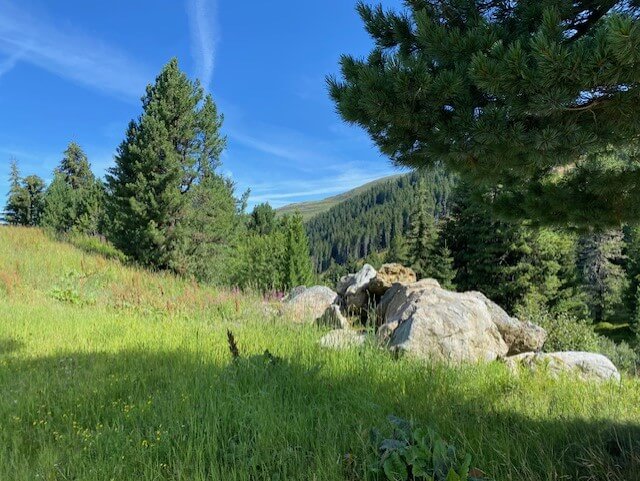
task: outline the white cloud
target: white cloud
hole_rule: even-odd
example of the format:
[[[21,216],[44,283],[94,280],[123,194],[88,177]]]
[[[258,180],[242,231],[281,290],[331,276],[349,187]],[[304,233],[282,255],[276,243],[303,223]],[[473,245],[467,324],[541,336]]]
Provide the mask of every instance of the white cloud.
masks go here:
[[[371,170],[350,169],[340,174],[316,179],[294,179],[284,182],[263,184],[252,187],[250,201],[252,205],[263,202],[268,202],[276,208],[291,202],[299,202],[313,198],[323,198],[345,192],[383,177],[399,173],[391,169]]]
[[[126,53],[116,49],[96,39],[69,28],[62,29],[43,18],[37,18],[21,10],[11,0],[0,0],[0,51],[11,56],[20,55],[22,61],[32,64],[64,78],[127,100],[137,99],[143,95],[145,86],[151,76],[141,68],[139,63],[130,58]]]
[[[219,29],[216,18],[217,10],[217,6],[215,0],[188,0],[187,11],[191,35],[191,52],[196,64],[197,71],[197,75],[205,89],[208,89],[212,81],[216,52],[216,48],[219,38]]]

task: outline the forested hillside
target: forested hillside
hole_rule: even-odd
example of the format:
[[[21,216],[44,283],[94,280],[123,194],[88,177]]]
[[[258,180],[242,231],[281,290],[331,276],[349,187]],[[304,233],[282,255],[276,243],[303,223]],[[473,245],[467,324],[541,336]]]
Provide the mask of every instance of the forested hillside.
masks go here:
[[[399,174],[378,179],[337,195],[314,201],[300,202],[287,205],[277,209],[277,215],[282,215],[299,213],[306,222],[318,215],[326,212],[332,208],[361,194],[378,185],[387,183],[403,175]]]
[[[307,224],[307,228],[312,256],[317,270],[323,271],[329,268],[332,263],[343,264],[389,248],[392,239],[396,233],[403,233],[408,229],[419,177],[418,173],[411,173],[386,180],[375,184],[351,198],[312,218]],[[440,169],[434,169],[424,173],[427,187],[430,205],[436,218],[446,215],[449,210],[450,197],[454,183],[454,177]]]

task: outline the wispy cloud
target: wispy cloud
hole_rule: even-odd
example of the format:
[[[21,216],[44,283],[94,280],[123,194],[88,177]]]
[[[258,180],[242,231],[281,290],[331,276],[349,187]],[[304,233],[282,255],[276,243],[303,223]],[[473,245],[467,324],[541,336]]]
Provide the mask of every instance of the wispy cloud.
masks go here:
[[[293,179],[286,182],[264,184],[253,186],[250,201],[252,205],[263,202],[268,202],[275,207],[283,206],[293,201],[298,202],[318,197],[325,197],[342,193],[378,179],[398,172],[391,169],[367,170],[367,171],[356,168],[351,168],[337,175],[329,176],[318,179]]]
[[[0,62],[0,78],[12,70],[17,64],[20,59],[24,54],[24,51],[19,51],[9,56]]]
[[[216,47],[219,40],[219,28],[217,22],[217,6],[215,0],[188,0],[187,7],[191,37],[191,52],[196,64],[197,71],[197,75],[204,87],[208,89],[211,83],[213,75],[216,51]]]
[[[319,164],[328,169],[336,162],[335,158],[328,154],[315,142],[308,139],[298,139],[293,135],[289,135],[285,140],[283,132],[272,129],[268,133],[250,134],[234,129],[228,129],[227,132],[231,140],[260,153],[267,154],[274,160],[278,159],[287,161],[287,164],[301,171],[312,172],[317,172]]]
[[[81,84],[127,100],[138,99],[144,92],[145,85],[151,76],[141,68],[139,63],[130,58],[126,53],[112,47],[94,38],[68,28],[62,29],[44,18],[37,18],[20,9],[10,0],[0,0],[0,51],[13,57],[20,54],[20,60],[37,66],[55,74]]]

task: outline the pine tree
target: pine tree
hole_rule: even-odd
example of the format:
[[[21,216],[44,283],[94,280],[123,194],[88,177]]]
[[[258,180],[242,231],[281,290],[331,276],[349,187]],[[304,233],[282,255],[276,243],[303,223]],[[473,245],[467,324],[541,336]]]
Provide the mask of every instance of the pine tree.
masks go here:
[[[95,178],[92,172],[87,156],[79,145],[75,142],[70,142],[67,148],[64,152],[63,158],[57,170],[58,173],[62,175],[66,183],[70,185],[72,189],[77,190],[86,187],[94,182]]]
[[[34,226],[39,226],[43,210],[45,182],[39,177],[33,174],[22,178],[18,168],[17,161],[11,160],[10,183],[10,188],[3,216],[3,220],[11,225]]]
[[[605,227],[640,220],[640,156],[635,146],[640,135],[640,118],[636,113],[640,96],[638,46],[640,42],[640,3],[626,0],[597,1],[589,0],[563,1],[409,0],[403,13],[359,3],[358,10],[376,46],[365,60],[343,55],[341,78],[329,78],[329,89],[342,118],[365,128],[382,152],[398,164],[411,167],[423,167],[439,163],[479,185],[495,188],[492,208],[515,217],[532,219],[540,222]],[[621,156],[612,169],[611,157]]]
[[[260,235],[265,235],[272,232],[276,225],[276,211],[267,203],[263,203],[255,206],[250,216],[249,223],[249,228],[254,232]]]
[[[107,180],[111,226],[109,236],[113,243],[128,255],[145,265],[184,272],[188,257],[200,255],[202,244],[227,244],[227,240],[222,239],[206,225],[212,217],[236,220],[237,204],[233,203],[233,215],[229,203],[225,202],[225,213],[216,212],[216,207],[209,204],[218,201],[218,194],[202,192],[208,189],[223,189],[226,197],[231,184],[213,179],[227,140],[219,132],[222,120],[211,97],[205,94],[199,83],[190,81],[180,68],[174,58],[161,71],[153,85],[148,86],[143,101],[143,113],[138,119],[130,123],[126,137],[118,149],[115,168],[110,169]],[[193,210],[202,209],[202,216]]]
[[[634,226],[625,228],[625,249],[624,256],[626,260],[625,271],[628,282],[628,287],[626,295],[627,312],[629,313],[631,321],[636,331],[640,332],[640,236],[640,226]]]
[[[44,199],[45,183],[38,175],[29,175],[23,179],[21,188],[23,193],[22,195],[23,203],[19,207],[19,215],[21,225],[30,226],[38,226],[42,215],[44,204]]]
[[[408,255],[406,241],[402,232],[402,228],[399,224],[395,224],[392,233],[388,253],[387,251],[386,262],[391,263],[398,263],[404,265],[408,262]]]
[[[10,165],[10,188],[3,216],[3,220],[10,225],[19,225],[22,223],[21,214],[21,205],[23,204],[24,192],[21,186],[21,179],[17,161],[12,158]]]
[[[313,280],[313,269],[310,256],[308,242],[302,218],[299,214],[283,219],[286,236],[285,263],[286,269],[284,279],[286,288],[290,289],[297,286],[303,285],[307,285]]]
[[[410,218],[410,228],[408,238],[408,257],[412,267],[420,277],[433,277],[437,271],[434,261],[434,255],[437,249],[438,233],[433,215],[434,206],[432,201],[429,197],[425,180],[422,176],[418,182],[415,202],[415,206]]]
[[[455,284],[461,291],[478,290],[503,307],[511,311],[531,290],[532,265],[529,257],[532,252],[529,233],[520,226],[496,219],[491,210],[491,197],[486,194],[477,192],[464,182],[458,188],[455,195],[452,219],[446,223],[444,236],[449,247],[454,252],[454,266],[456,270]]]
[[[452,290],[456,287],[455,282],[456,272],[453,266],[453,256],[451,251],[443,240],[432,255],[432,262],[431,275],[429,276],[439,281],[442,287],[446,289]]]
[[[594,322],[627,320],[628,314],[625,303],[627,293],[629,288],[629,281],[623,268],[625,261],[623,235],[622,230],[613,230],[605,232],[597,233],[584,236],[579,240],[578,253],[577,266]]]
[[[85,234],[94,235],[100,233],[104,210],[104,187],[92,172],[87,156],[78,144],[71,142],[65,151],[63,158],[54,173],[54,179],[46,191],[42,225],[58,232],[68,232],[72,230]]]

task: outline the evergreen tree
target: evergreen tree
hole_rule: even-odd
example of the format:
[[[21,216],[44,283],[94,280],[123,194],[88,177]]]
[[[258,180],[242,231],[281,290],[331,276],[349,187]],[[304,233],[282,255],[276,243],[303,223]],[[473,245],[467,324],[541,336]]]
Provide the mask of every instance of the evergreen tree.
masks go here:
[[[10,188],[3,216],[3,220],[10,225],[20,225],[22,221],[21,216],[21,207],[24,201],[24,192],[21,185],[21,179],[19,170],[16,159],[12,159],[10,165]]]
[[[640,96],[638,46],[640,42],[640,3],[626,0],[597,1],[589,0],[564,1],[408,0],[404,12],[389,11],[359,3],[358,10],[376,46],[363,61],[346,55],[341,59],[342,77],[329,79],[330,92],[342,117],[365,128],[384,154],[403,166],[422,167],[441,163],[476,184],[495,189],[492,207],[514,216],[544,222],[602,227],[640,220],[640,155],[626,150],[635,146],[640,135],[640,118],[636,113]],[[614,169],[610,158],[622,155]]]
[[[433,256],[437,248],[438,235],[433,214],[434,207],[428,195],[425,179],[422,176],[418,182],[414,208],[410,218],[410,228],[408,238],[408,255],[411,266],[416,272],[419,277],[432,277],[437,269],[435,269]]]
[[[435,206],[433,204],[433,200],[429,195],[425,178],[421,176],[417,186],[414,210],[410,219],[410,227],[408,239],[408,253],[407,258],[408,262],[420,278],[433,278],[439,281],[443,287],[451,289],[454,287],[453,281],[455,274],[451,253],[441,237],[439,228],[436,224],[434,217]]]
[[[404,265],[408,262],[408,255],[406,242],[400,224],[393,225],[394,226],[386,258],[386,262],[391,263],[398,263]]]
[[[64,152],[63,158],[57,170],[58,173],[63,176],[65,182],[75,190],[85,188],[89,185],[94,182],[95,178],[93,174],[87,157],[83,150],[77,143],[72,141]]]
[[[630,314],[630,319],[633,324],[635,329],[640,332],[640,242],[640,226],[634,226],[625,228],[625,250],[624,254],[626,261],[625,269],[628,282],[628,287],[626,295],[627,312]]]
[[[24,178],[21,178],[17,163],[14,159],[11,163],[10,182],[10,188],[3,216],[3,220],[11,225],[34,226],[39,225],[43,210],[43,204],[45,184],[41,178],[35,175],[30,175]]]
[[[126,137],[118,149],[115,168],[110,169],[107,181],[111,225],[109,236],[113,243],[129,256],[148,266],[172,269],[183,272],[191,257],[201,255],[203,244],[229,244],[228,240],[217,235],[227,227],[213,228],[208,224],[212,218],[236,221],[237,203],[222,202],[224,213],[219,212],[214,204],[222,194],[227,200],[231,184],[214,179],[226,141],[220,134],[222,120],[211,97],[205,94],[199,83],[190,81],[179,68],[177,60],[173,59],[161,71],[153,85],[148,86],[143,101],[143,113],[138,119],[130,123]],[[224,194],[207,192],[221,188]]]
[[[573,293],[571,276],[565,274],[575,267],[570,256],[575,244],[553,241],[553,236],[537,237],[535,233],[520,223],[510,223],[496,218],[491,207],[493,196],[489,193],[479,192],[463,182],[456,191],[452,219],[445,225],[445,237],[454,257],[454,266],[457,271],[455,281],[458,288],[463,291],[478,290],[507,310],[512,311],[520,304],[533,298],[538,302],[556,306],[562,301],[568,306]],[[563,280],[558,277],[560,272],[567,277]]]
[[[78,144],[71,142],[65,151],[62,159],[54,174],[54,180],[46,191],[42,225],[58,232],[68,232],[72,230],[89,235],[95,235],[100,232],[104,211],[104,188],[101,182],[95,178],[86,155]]]
[[[233,275],[239,261],[237,252],[240,230],[240,225],[234,193],[233,182],[211,172],[193,186],[187,198],[189,202],[185,209],[184,217],[177,228],[181,230],[177,236],[180,240],[170,268],[179,273],[196,277],[199,280],[219,284],[228,284],[232,282]]]
[[[623,267],[625,262],[623,235],[622,230],[612,230],[583,236],[579,241],[577,265],[592,317],[595,322],[627,320],[628,314],[624,300],[630,286]]]
[[[19,208],[19,217],[21,220],[20,224],[27,226],[38,226],[42,215],[44,204],[44,199],[45,183],[39,176],[33,175],[29,175],[23,179],[21,187],[22,191],[22,204]]]
[[[249,220],[249,228],[254,232],[260,235],[265,235],[271,233],[275,227],[276,223],[276,211],[267,203],[263,203],[254,207]]]
[[[284,280],[286,288],[291,288],[302,285],[307,285],[313,280],[313,269],[310,256],[308,242],[302,218],[298,213],[290,217],[288,216],[284,218],[283,223],[285,227],[286,237],[285,262],[286,268]]]
[[[432,260],[433,258],[430,278],[431,277],[439,281],[442,287],[446,289],[452,290],[456,287],[454,281],[456,276],[456,272],[453,266],[453,258],[451,250],[447,247],[446,242],[441,242],[432,255]]]

